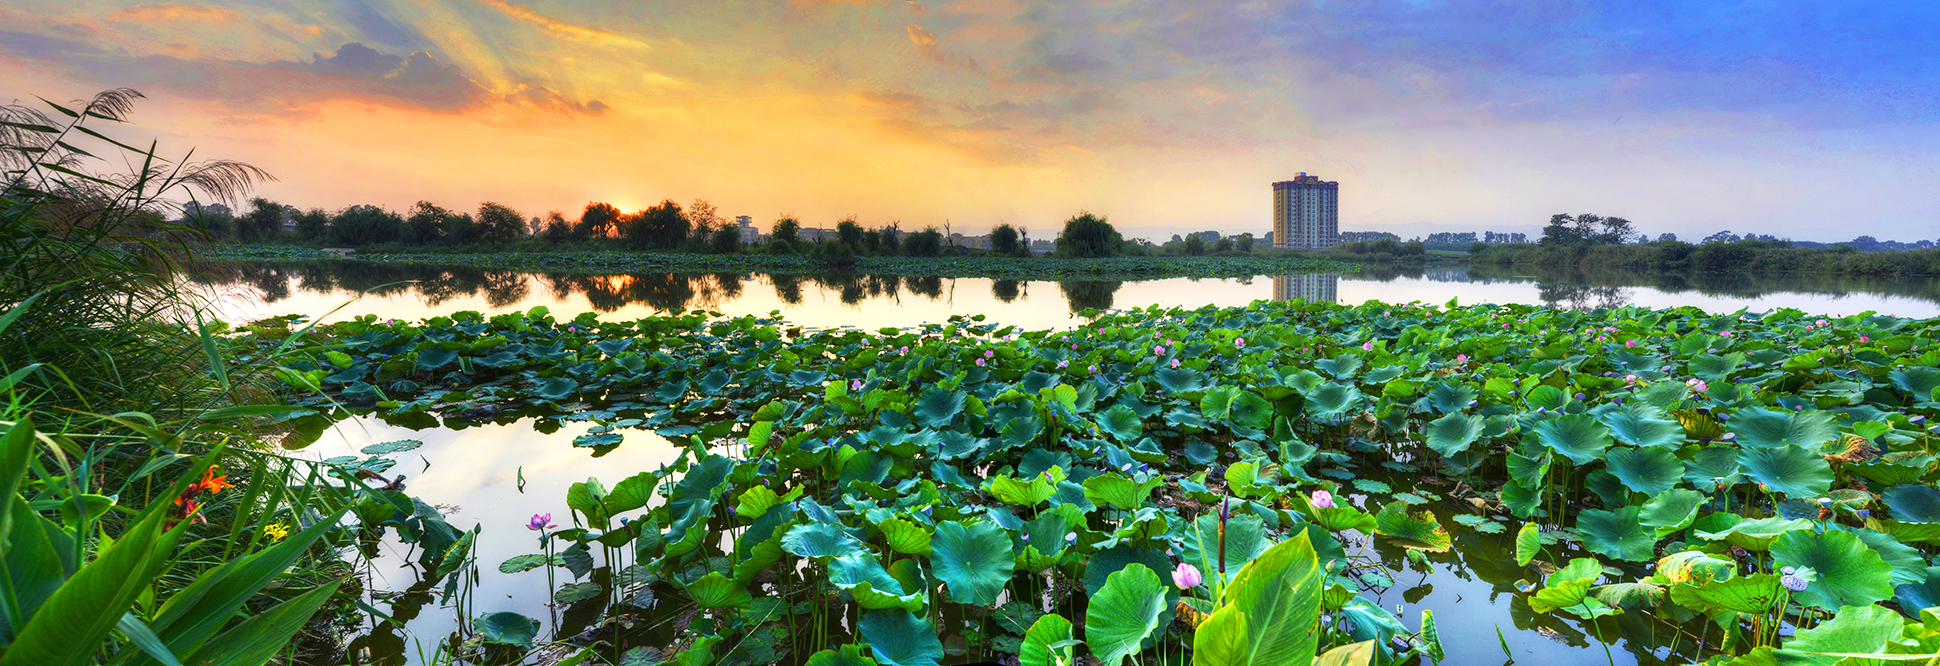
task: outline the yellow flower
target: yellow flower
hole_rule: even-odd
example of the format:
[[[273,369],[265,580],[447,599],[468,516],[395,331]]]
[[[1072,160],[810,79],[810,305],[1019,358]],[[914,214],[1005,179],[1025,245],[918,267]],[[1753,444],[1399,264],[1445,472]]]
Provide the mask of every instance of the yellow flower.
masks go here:
[[[263,529],[265,534],[272,537],[276,541],[280,541],[288,536],[289,532],[289,528],[285,525],[281,523],[266,525]]]

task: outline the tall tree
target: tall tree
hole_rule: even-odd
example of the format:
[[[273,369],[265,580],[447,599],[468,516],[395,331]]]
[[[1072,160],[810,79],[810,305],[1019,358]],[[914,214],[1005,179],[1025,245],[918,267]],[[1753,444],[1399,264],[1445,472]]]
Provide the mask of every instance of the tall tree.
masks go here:
[[[836,226],[837,240],[852,250],[860,249],[862,245],[863,228],[853,215],[838,221]]]
[[[785,243],[791,247],[799,242],[799,234],[800,224],[797,219],[789,215],[782,215],[775,223],[771,231],[771,242]]]
[[[556,243],[569,239],[572,235],[572,224],[565,217],[563,212],[554,210],[545,215],[545,224],[541,235],[546,241]]]
[[[477,220],[479,228],[479,235],[482,240],[494,243],[507,243],[521,238],[525,231],[525,218],[522,213],[502,204],[487,201],[480,204]]]
[[[300,239],[307,242],[312,242],[321,240],[327,235],[330,216],[324,209],[316,208],[300,214],[295,217],[296,233]]]
[[[1082,212],[1066,221],[1063,229],[1056,241],[1058,252],[1061,256],[1074,257],[1106,257],[1116,255],[1123,237],[1104,217],[1087,212]]]
[[[402,217],[395,213],[372,205],[355,205],[346,208],[336,214],[329,226],[329,241],[336,244],[356,246],[395,242],[400,238],[404,225]]]
[[[614,234],[622,214],[618,208],[606,202],[591,202],[585,207],[574,230],[577,236],[584,238],[609,238]]]
[[[405,219],[402,240],[407,243],[416,244],[430,244],[445,240],[449,232],[448,225],[453,215],[450,211],[428,201],[421,200],[414,205]]]
[[[1020,234],[1016,228],[1006,223],[998,226],[992,230],[990,239],[992,251],[1006,255],[1015,255],[1027,253],[1027,249],[1020,244]]]
[[[686,216],[691,224],[693,236],[705,240],[710,238],[714,230],[726,226],[726,221],[718,212],[717,208],[710,202],[704,199],[696,199],[687,209]]]
[[[676,247],[687,238],[691,226],[680,205],[670,199],[637,213],[623,217],[620,222],[620,235],[635,245],[659,249],[670,249]]]
[[[250,199],[251,210],[236,220],[236,238],[244,242],[258,242],[271,240],[281,232],[284,219],[284,210],[282,205],[260,197]]]

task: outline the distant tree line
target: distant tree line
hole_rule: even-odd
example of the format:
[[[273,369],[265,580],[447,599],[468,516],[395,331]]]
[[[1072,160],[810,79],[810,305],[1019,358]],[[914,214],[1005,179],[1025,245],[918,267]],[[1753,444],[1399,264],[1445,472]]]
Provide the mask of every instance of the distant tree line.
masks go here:
[[[1468,248],[1472,264],[1570,266],[1664,270],[1785,272],[1810,272],[1889,276],[1912,275],[1940,275],[1940,252],[1932,241],[1889,244],[1864,235],[1848,243],[1825,244],[1792,241],[1761,234],[1738,235],[1725,230],[1703,238],[1696,244],[1684,242],[1668,232],[1653,239],[1635,231],[1627,219],[1589,214],[1552,216],[1539,243],[1495,245],[1478,243]]]
[[[260,198],[251,201],[249,210],[239,214],[220,204],[186,206],[183,222],[218,239],[246,243],[292,243],[377,249],[397,246],[419,251],[447,248],[457,251],[534,250],[552,246],[567,248],[614,247],[639,250],[719,253],[752,252],[813,255],[840,267],[860,256],[936,256],[971,253],[968,248],[952,245],[946,231],[929,225],[919,231],[903,232],[897,220],[869,228],[853,216],[837,221],[833,230],[806,229],[799,218],[785,213],[775,220],[768,234],[749,238],[705,199],[684,207],[671,199],[631,213],[606,202],[590,202],[574,217],[558,210],[531,218],[498,202],[482,202],[476,211],[455,211],[424,200],[401,213],[370,205],[352,205],[334,212],[317,209],[303,210]],[[1251,233],[1225,239],[1210,231],[1210,241],[1198,234],[1174,248],[1126,239],[1101,215],[1083,211],[1065,221],[1053,247],[1061,257],[1102,257],[1170,253],[1195,255],[1252,251]],[[978,254],[1027,257],[1032,255],[1024,229],[1005,223],[994,228],[988,238],[989,247]]]

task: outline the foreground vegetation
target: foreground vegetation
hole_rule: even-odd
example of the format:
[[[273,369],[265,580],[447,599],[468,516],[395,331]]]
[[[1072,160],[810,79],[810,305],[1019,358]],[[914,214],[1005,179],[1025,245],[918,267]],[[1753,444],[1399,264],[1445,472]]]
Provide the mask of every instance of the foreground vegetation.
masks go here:
[[[207,321],[176,276],[196,270],[205,235],[168,221],[172,197],[236,198],[267,175],[247,165],[222,160],[182,163],[110,139],[94,128],[125,121],[140,94],[123,88],[80,103],[0,107],[0,354],[0,609],[0,666],[67,666],[97,664],[247,666],[308,660],[336,663],[340,652],[336,619],[363,598],[363,586],[348,560],[369,557],[387,530],[463,562],[457,531],[400,493],[373,490],[356,477],[357,469],[282,456],[261,444],[277,436],[263,418],[291,408],[265,403],[276,350],[239,359],[226,354],[222,325]],[[99,174],[97,153],[127,158],[131,172]]]
[[[598,424],[573,444],[600,450],[624,445],[627,428],[652,429],[687,448],[678,464],[574,484],[570,528],[539,521],[542,548],[499,565],[505,575],[556,575],[555,602],[684,620],[673,644],[612,639],[614,654],[676,654],[680,664],[765,662],[931,664],[951,655],[1018,655],[1024,664],[1065,663],[1086,652],[1106,663],[1303,664],[1318,651],[1341,663],[1391,663],[1441,653],[1432,615],[1406,620],[1362,597],[1370,582],[1444,558],[1454,530],[1513,533],[1529,609],[1579,618],[1592,634],[1606,617],[1635,613],[1669,630],[1659,636],[1713,664],[1832,663],[1842,655],[1935,655],[1940,637],[1940,569],[1932,564],[1940,527],[1933,419],[1940,411],[1940,321],[1869,316],[1823,319],[1795,311],[1711,315],[1695,309],[1568,311],[1516,306],[1343,306],[1294,302],[1240,308],[1111,312],[1075,331],[1022,331],[973,318],[903,330],[807,332],[755,317],[713,320],[699,314],[624,322],[556,321],[542,309],[488,318],[469,312],[413,324],[364,318],[298,333],[271,322],[252,331],[258,345],[294,339],[337,348],[291,364],[285,382],[397,418],[495,408]]]

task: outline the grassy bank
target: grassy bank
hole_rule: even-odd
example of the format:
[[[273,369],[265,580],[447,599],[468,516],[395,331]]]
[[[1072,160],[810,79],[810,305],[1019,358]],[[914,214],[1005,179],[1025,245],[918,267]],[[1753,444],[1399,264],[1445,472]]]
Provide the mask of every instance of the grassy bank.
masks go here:
[[[1602,268],[1668,271],[1807,273],[1883,276],[1940,276],[1940,249],[1904,251],[1860,252],[1844,245],[1822,248],[1797,248],[1783,242],[1747,241],[1695,245],[1676,241],[1628,245],[1541,245],[1535,244],[1477,245],[1467,259],[1473,264]]]
[[[656,253],[603,250],[570,252],[425,253],[359,253],[353,260],[362,262],[456,266],[494,270],[592,275],[634,273],[760,273],[802,275],[843,271],[864,275],[982,278],[1009,280],[1132,280],[1186,277],[1209,278],[1354,271],[1358,266],[1346,262],[1289,256],[1129,257],[1077,259],[1042,257],[1023,258],[998,256],[944,257],[850,257],[840,261],[799,255]],[[317,249],[286,246],[222,246],[217,255],[226,259],[267,261],[331,259],[335,256]]]

